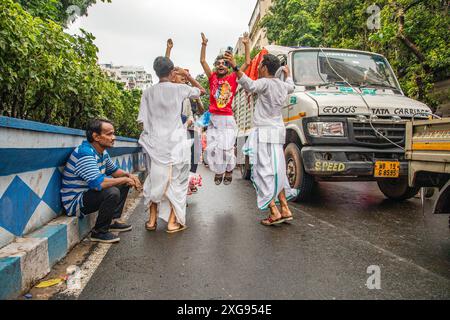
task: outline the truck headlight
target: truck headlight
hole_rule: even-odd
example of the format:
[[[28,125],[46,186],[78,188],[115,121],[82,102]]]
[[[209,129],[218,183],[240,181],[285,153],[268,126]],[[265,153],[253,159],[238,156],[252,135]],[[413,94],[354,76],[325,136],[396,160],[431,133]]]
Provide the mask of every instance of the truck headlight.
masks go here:
[[[310,136],[317,137],[329,136],[332,137],[344,137],[345,135],[343,122],[312,122],[308,123],[308,131]]]

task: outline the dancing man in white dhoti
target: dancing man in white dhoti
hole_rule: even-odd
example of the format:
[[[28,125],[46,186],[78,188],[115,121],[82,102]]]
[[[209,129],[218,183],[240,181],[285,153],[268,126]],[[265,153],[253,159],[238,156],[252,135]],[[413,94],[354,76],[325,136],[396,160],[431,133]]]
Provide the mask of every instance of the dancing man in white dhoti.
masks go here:
[[[232,174],[236,165],[235,146],[237,130],[237,126],[233,114],[232,107],[233,99],[236,93],[237,87],[237,78],[235,73],[229,73],[229,67],[223,56],[218,56],[214,64],[216,72],[212,72],[206,60],[206,49],[208,40],[202,32],[201,64],[209,81],[210,89],[210,103],[209,110],[211,117],[207,132],[207,138],[206,159],[210,169],[215,173],[214,182],[219,186],[223,181],[225,185],[229,185],[232,181]],[[250,51],[248,35],[246,34],[244,38],[246,57],[250,61]],[[231,55],[233,53],[226,51]]]
[[[253,121],[254,126],[244,146],[244,154],[249,155],[252,166],[252,180],[257,193],[257,204],[260,210],[270,209],[270,216],[260,222],[267,226],[293,220],[293,216],[288,206],[288,200],[298,195],[297,190],[291,189],[286,173],[286,167],[283,146],[285,142],[286,131],[282,115],[282,109],[288,95],[294,91],[295,87],[293,80],[289,75],[289,70],[286,66],[281,69],[281,62],[275,55],[266,54],[258,67],[259,80],[253,81],[241,71],[237,71],[238,83],[247,91],[258,94]],[[237,65],[231,55],[225,55],[225,59],[233,66]],[[278,70],[283,72],[286,80],[284,82],[275,76]],[[277,198],[281,206],[281,213],[277,208],[276,204]],[[246,64],[240,69],[245,70]]]
[[[200,186],[201,176],[197,174],[198,165],[200,160],[201,153],[200,128],[196,127],[195,124],[196,117],[201,116],[204,112],[204,108],[201,99],[189,99],[185,99],[183,102],[181,116],[183,124],[186,126],[189,139],[193,140],[191,148],[191,166],[190,171],[189,186],[187,192],[189,196],[198,191],[197,186]],[[168,39],[167,41],[165,57],[170,59],[170,57],[174,44],[173,39]],[[178,73],[173,82],[178,83],[184,83],[188,84],[187,79]]]
[[[167,222],[167,233],[173,233],[186,229],[186,201],[190,164],[190,140],[187,139],[186,130],[182,123],[181,116],[181,106],[184,99],[191,98],[197,98],[205,91],[197,81],[186,71],[180,68],[175,68],[171,60],[165,57],[158,57],[155,61],[153,67],[159,79],[159,83],[149,88],[143,93],[138,120],[143,123],[144,131],[139,141],[145,152],[151,157],[149,174],[144,184],[145,205],[150,208],[149,219],[146,224],[146,229],[150,231],[156,230],[158,216]],[[183,75],[191,83],[193,87],[183,84],[179,84],[171,82],[177,73]]]

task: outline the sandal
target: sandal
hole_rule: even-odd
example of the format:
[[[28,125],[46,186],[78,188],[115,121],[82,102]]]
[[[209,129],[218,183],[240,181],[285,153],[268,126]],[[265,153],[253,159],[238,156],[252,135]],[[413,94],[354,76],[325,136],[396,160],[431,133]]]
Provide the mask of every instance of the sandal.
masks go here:
[[[224,181],[224,185],[230,185],[232,181],[232,172],[228,172],[225,174]]]
[[[284,220],[281,222],[286,222],[294,220],[293,216],[291,215],[292,216],[283,217],[283,215],[281,219]]]
[[[216,185],[220,185],[221,184],[223,179],[223,175],[216,174],[214,178],[214,181]]]
[[[146,230],[149,231],[155,231],[157,228],[157,223],[155,222],[154,226],[150,226],[148,222],[146,222],[145,225]]]
[[[187,227],[186,225],[182,225],[180,224],[179,228],[172,230],[167,229],[166,232],[170,234],[182,231],[188,228]]]
[[[262,224],[265,226],[270,226],[282,223],[284,220],[282,218],[274,219],[273,218],[269,216],[268,218],[261,221],[261,225]]]
[[[265,226],[270,226],[274,225],[279,224],[285,221],[283,218],[284,217],[281,217],[277,219],[273,219],[272,216],[268,215],[270,216],[268,218],[261,221],[261,225],[262,224]],[[272,214],[272,208],[276,208],[276,204],[271,204],[273,205],[269,205],[269,207]]]

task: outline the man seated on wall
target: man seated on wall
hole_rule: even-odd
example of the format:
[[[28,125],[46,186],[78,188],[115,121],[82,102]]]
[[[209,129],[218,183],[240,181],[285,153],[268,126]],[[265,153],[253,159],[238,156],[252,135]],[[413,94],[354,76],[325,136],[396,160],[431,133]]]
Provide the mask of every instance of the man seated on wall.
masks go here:
[[[96,242],[111,243],[119,242],[120,238],[111,232],[119,232],[130,231],[132,227],[120,221],[130,186],[141,190],[141,184],[137,176],[132,175],[118,168],[111,159],[106,149],[113,146],[116,138],[113,125],[109,120],[96,119],[89,122],[86,132],[87,141],[85,141],[73,151],[66,165],[63,173],[61,194],[62,202],[68,216],[77,216],[81,218],[88,214],[98,211],[98,218],[91,234],[91,240]]]

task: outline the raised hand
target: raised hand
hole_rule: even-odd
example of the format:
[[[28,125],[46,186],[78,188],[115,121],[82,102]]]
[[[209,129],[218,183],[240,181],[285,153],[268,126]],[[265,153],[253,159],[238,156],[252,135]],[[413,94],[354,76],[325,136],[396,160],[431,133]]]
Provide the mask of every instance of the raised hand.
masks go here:
[[[171,38],[170,37],[167,41],[166,51],[165,56],[166,58],[170,58],[172,47],[173,49],[173,42]]]
[[[250,44],[250,40],[248,32],[245,32],[243,36],[242,43],[245,45]]]
[[[174,70],[180,75],[185,77],[189,77],[190,76],[189,72],[185,69],[179,67],[175,67]]]
[[[202,41],[202,45],[205,45],[206,46],[208,42],[208,40],[203,32],[201,33]]]
[[[226,60],[233,68],[236,67],[236,62],[234,58],[234,55],[233,54],[229,52],[225,52],[224,56],[224,60]]]
[[[203,32],[201,33],[202,41],[201,51],[200,58],[200,62],[205,73],[209,80],[209,77],[210,79],[212,73],[211,69],[208,64],[206,60],[206,51],[208,40]]]
[[[173,47],[173,40],[172,39],[168,39],[167,42],[167,48],[172,49]]]
[[[282,72],[283,70],[284,75],[285,73],[285,78],[288,78],[290,75],[290,70],[288,66],[284,66]]]

